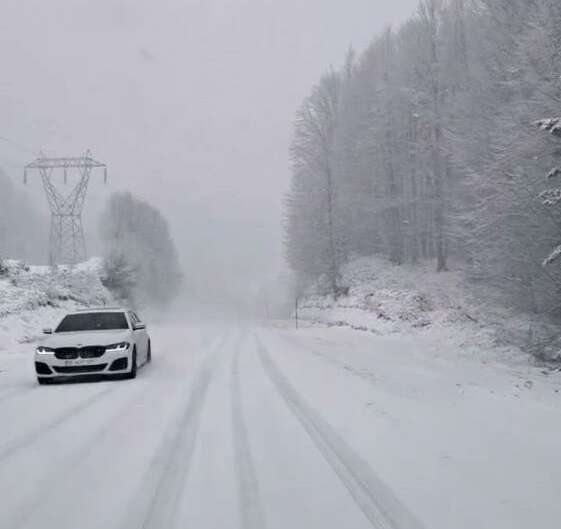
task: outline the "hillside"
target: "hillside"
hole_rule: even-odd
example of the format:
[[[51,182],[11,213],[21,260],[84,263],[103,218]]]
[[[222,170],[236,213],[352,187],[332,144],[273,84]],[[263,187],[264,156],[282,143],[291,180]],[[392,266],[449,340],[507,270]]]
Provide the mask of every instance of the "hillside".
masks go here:
[[[59,267],[55,270],[45,266],[29,266],[19,261],[8,260],[4,261],[0,277],[0,354],[12,352],[21,349],[21,345],[36,340],[40,335],[43,327],[54,325],[66,311],[81,307],[107,305],[113,302],[112,296],[100,281],[101,259],[92,259],[74,267]]]
[[[529,358],[551,363],[559,361],[561,345],[556,337],[558,327],[553,323],[502,305],[499,301],[500,293],[466,280],[462,271],[435,273],[433,263],[413,264],[396,267],[386,260],[375,257],[363,257],[350,261],[341,271],[341,284],[349,287],[348,295],[338,298],[310,293],[299,301],[299,316],[309,322],[350,328],[382,335],[401,334],[421,334],[433,338],[435,348],[446,346],[446,350],[485,357],[496,356],[527,362]]]

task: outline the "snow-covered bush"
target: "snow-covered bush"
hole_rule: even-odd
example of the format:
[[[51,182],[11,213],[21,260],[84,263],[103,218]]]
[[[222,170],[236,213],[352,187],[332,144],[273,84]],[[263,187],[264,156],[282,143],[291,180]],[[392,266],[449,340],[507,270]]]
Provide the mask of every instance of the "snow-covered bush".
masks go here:
[[[43,326],[52,326],[66,312],[81,307],[114,305],[114,298],[101,282],[102,261],[97,258],[73,267],[64,267],[30,266],[20,261],[8,260],[4,261],[4,274],[0,279],[0,348],[9,350],[19,343],[25,343],[37,339]]]
[[[104,262],[101,280],[103,285],[117,297],[124,300],[132,300],[134,297],[134,291],[137,284],[137,270],[125,253],[116,248],[107,252]]]
[[[360,257],[351,259],[342,269],[342,281],[350,286],[348,295],[337,299],[330,295],[323,295],[311,287],[308,294],[299,299],[299,318],[313,323],[331,326],[345,326],[356,330],[384,334],[407,333],[430,333],[449,349],[469,351],[484,350],[493,356],[500,350],[515,354],[523,358],[528,354],[540,361],[554,362],[561,359],[561,341],[557,338],[558,328],[555,323],[540,316],[522,313],[516,307],[505,307],[501,302],[501,293],[495,291],[484,284],[478,286],[466,278],[465,273],[460,271],[437,273],[429,262],[394,267],[389,260],[377,257]]]
[[[93,260],[85,264],[74,268],[60,267],[53,269],[41,266],[30,267],[23,263],[16,261],[8,261],[8,272],[5,280],[0,283],[0,315],[30,310],[46,306],[60,306],[70,301],[77,306],[100,306],[112,303],[112,297],[102,284],[100,278],[99,260]]]
[[[347,294],[338,298],[316,294],[304,297],[301,302],[302,316],[321,320],[329,313],[328,319],[344,322],[374,330],[392,332],[402,327],[417,328],[459,319],[462,311],[466,314],[470,311],[466,306],[461,306],[465,295],[459,293],[460,274],[456,273],[436,274],[429,265],[405,265],[396,269],[388,260],[375,257],[363,257],[353,259],[342,268],[342,282],[349,285]]]

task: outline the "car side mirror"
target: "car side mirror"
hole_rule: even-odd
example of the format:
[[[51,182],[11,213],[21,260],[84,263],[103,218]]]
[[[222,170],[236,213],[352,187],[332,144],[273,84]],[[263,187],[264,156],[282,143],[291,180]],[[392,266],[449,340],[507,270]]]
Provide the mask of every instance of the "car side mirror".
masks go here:
[[[142,330],[146,329],[146,324],[140,322],[134,325],[134,330]]]
[[[43,334],[49,335],[53,334],[53,329],[51,328],[43,328]]]

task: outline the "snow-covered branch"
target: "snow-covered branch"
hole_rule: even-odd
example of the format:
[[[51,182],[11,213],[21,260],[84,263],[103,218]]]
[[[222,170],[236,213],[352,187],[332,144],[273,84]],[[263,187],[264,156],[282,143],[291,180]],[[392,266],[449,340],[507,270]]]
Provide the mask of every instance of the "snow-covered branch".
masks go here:
[[[557,188],[549,189],[544,191],[540,194],[540,198],[545,206],[551,207],[556,205],[561,202],[561,189]]]
[[[561,117],[559,118],[549,118],[540,120],[534,123],[535,125],[544,131],[548,132],[557,137],[561,137]]]

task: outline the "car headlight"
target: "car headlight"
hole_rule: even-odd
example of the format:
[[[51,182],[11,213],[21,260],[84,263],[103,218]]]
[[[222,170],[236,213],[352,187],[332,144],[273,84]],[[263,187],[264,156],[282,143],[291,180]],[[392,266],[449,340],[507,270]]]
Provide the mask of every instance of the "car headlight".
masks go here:
[[[130,345],[128,342],[122,342],[114,344],[113,344],[106,346],[105,347],[106,350],[115,351],[123,351],[128,349]]]
[[[37,346],[36,352],[39,354],[52,354],[55,352],[54,349],[47,347],[43,346],[39,346],[38,348]]]

